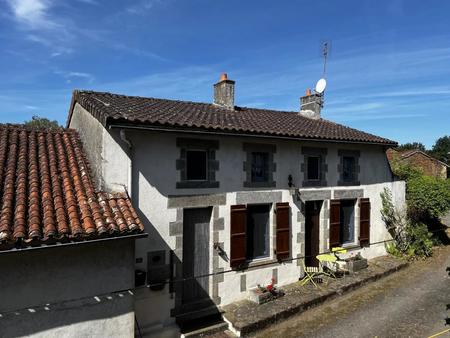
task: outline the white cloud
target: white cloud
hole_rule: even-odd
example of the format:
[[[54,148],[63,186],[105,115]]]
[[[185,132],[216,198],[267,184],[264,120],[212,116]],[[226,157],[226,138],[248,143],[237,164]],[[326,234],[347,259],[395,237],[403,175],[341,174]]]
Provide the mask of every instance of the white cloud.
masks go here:
[[[8,0],[8,3],[14,15],[14,18],[20,23],[26,25],[27,28],[34,29],[50,29],[54,28],[58,25],[49,17],[48,12],[52,4],[49,0]]]
[[[137,4],[126,8],[126,11],[131,14],[136,14],[141,15],[145,14],[145,12],[153,8],[155,4],[161,2],[158,0],[143,0],[145,1],[141,1]]]
[[[61,76],[65,78],[67,83],[71,83],[73,78],[83,79],[89,81],[87,82],[92,83],[95,79],[95,78],[92,74],[84,72],[68,71],[55,70],[54,73]]]
[[[99,5],[99,3],[95,0],[77,0],[77,1],[91,5]]]

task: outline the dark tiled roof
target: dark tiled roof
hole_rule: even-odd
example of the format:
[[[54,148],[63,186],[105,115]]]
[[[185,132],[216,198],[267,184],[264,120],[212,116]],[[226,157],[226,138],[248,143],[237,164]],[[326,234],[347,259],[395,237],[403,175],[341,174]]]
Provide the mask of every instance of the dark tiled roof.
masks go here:
[[[108,93],[88,91],[74,91],[69,116],[70,121],[72,111],[76,101],[87,110],[105,126],[111,124],[118,123],[137,124],[158,127],[195,130],[205,130],[214,132],[237,133],[242,133],[263,136],[271,136],[319,140],[329,140],[347,142],[357,142],[396,145],[396,142],[328,121],[324,119],[313,120],[302,116],[296,112],[289,112],[241,107],[236,107],[233,111],[213,104],[119,95]]]
[[[143,227],[126,193],[109,194],[95,191],[90,177],[89,168],[77,132],[69,129],[52,130],[33,130],[20,125],[0,125],[0,250],[60,242],[89,240],[97,238],[142,232]]]

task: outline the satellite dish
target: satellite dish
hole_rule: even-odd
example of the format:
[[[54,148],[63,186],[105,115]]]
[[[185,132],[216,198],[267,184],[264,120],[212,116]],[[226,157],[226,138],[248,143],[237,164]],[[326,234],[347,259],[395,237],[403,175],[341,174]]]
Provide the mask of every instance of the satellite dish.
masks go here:
[[[317,83],[315,87],[315,91],[320,94],[322,94],[324,91],[326,87],[326,80],[323,78],[321,78]]]

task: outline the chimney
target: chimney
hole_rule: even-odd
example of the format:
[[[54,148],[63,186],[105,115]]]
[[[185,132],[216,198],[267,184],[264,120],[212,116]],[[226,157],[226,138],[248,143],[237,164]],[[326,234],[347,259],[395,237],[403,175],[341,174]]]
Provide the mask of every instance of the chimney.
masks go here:
[[[305,96],[300,98],[300,115],[309,118],[314,119],[318,119],[321,117],[320,114],[323,103],[323,95],[316,93],[312,94],[311,89],[307,89]]]
[[[229,80],[226,73],[222,73],[222,74],[218,83],[214,84],[214,104],[218,105],[225,108],[233,110],[234,108],[234,89],[235,81]]]

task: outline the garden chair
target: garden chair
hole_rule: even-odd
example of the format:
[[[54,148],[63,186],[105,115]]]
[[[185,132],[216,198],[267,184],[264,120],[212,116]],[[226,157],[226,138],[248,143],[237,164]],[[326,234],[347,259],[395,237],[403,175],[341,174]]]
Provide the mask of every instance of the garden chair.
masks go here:
[[[303,278],[301,280],[301,286],[303,286],[310,282],[316,287],[318,287],[314,279],[321,275],[321,273],[319,269],[319,267],[307,267],[303,261],[303,270],[305,274]]]

